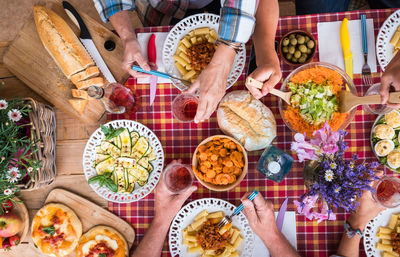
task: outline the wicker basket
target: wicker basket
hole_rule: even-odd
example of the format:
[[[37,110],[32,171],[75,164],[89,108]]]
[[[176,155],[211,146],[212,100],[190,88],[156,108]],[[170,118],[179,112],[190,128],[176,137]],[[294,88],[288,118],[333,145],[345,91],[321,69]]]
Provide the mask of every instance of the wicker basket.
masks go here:
[[[29,117],[31,125],[31,131],[30,135],[31,139],[37,141],[40,149],[34,153],[34,159],[42,161],[40,170],[36,172],[35,176],[30,179],[26,184],[19,185],[21,190],[26,191],[34,190],[50,184],[55,180],[56,174],[55,157],[56,135],[56,125],[55,114],[53,108],[47,105],[38,102],[31,98],[24,98],[25,103],[31,106],[31,110],[29,113]]]

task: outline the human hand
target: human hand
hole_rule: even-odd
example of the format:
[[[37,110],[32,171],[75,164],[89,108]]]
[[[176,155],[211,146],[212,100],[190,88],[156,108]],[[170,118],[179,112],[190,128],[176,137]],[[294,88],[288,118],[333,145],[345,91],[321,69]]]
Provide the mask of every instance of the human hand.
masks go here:
[[[400,108],[400,104],[398,104],[388,103],[390,88],[392,86],[394,87],[395,91],[400,91],[400,55],[398,54],[397,54],[386,67],[385,71],[382,76],[381,79],[381,83],[380,92],[379,92],[382,98],[381,103],[383,104],[387,104],[387,106],[396,109]]]
[[[236,54],[234,50],[227,46],[221,44],[217,48],[211,61],[207,67],[203,70],[199,76],[187,91],[189,93],[195,94],[199,89],[199,102],[196,115],[194,119],[195,123],[201,122],[208,119],[216,109],[220,101],[225,94],[226,88],[226,84],[229,73]]]
[[[359,228],[359,229],[363,230],[369,221],[376,217],[380,212],[386,209],[386,208],[380,205],[373,197],[371,191],[365,190],[363,193],[362,197],[358,200],[360,204],[357,209],[355,213],[353,213],[349,216],[348,220],[351,226],[355,229]],[[374,181],[372,185],[372,186],[376,188],[375,184],[379,181]]]
[[[275,221],[274,208],[272,202],[264,199],[260,192],[255,198],[252,202],[247,198],[250,193],[246,193],[241,199],[244,207],[243,212],[249,222],[249,224],[252,229],[264,242],[268,241],[269,236],[272,236],[279,232]],[[270,231],[266,234],[265,231]]]
[[[193,185],[184,192],[178,194],[170,192],[164,183],[163,174],[162,172],[160,180],[155,190],[154,199],[155,197],[155,216],[163,218],[161,220],[169,221],[173,219],[173,218],[181,208],[183,204],[192,193],[197,190],[197,187]],[[181,160],[174,160],[167,166],[174,164],[181,163]]]
[[[269,56],[268,54],[269,58],[262,58],[262,60],[257,62],[257,68],[248,76],[256,80],[264,83],[262,89],[260,90],[247,84],[246,86],[251,93],[256,99],[260,99],[262,97],[267,95],[270,91],[280,80],[282,76],[280,65],[278,57],[275,52]]]
[[[157,68],[156,64],[150,63],[148,63],[142,55],[140,46],[135,36],[127,39],[123,40],[124,52],[124,56],[122,62],[122,67],[132,76],[136,78],[141,77],[148,77],[151,75],[140,72],[135,71],[131,69],[133,65],[137,64],[143,69],[147,71],[151,70],[152,69],[156,70]]]

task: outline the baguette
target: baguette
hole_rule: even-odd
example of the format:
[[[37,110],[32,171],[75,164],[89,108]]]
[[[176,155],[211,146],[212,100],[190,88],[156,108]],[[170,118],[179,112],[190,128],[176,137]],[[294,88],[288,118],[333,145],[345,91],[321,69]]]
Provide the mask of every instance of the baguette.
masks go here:
[[[94,62],[75,34],[65,21],[57,14],[53,11],[42,6],[34,5],[34,18],[39,36],[44,46],[68,79],[72,75],[84,70],[90,66],[94,66]]]
[[[69,102],[76,111],[81,115],[82,115],[88,102],[88,100],[78,99],[70,99],[68,100]]]
[[[88,100],[89,98],[88,93],[85,91],[84,90],[72,89],[72,96],[75,98],[85,99]]]
[[[80,81],[75,84],[78,89],[85,89],[91,86],[95,86],[102,87],[104,85],[104,81],[103,78],[99,77],[96,77],[81,81]]]
[[[99,76],[100,73],[98,67],[96,66],[91,66],[93,67],[89,67],[85,70],[75,74],[70,77],[72,78],[70,78],[73,83],[76,84],[80,81]]]

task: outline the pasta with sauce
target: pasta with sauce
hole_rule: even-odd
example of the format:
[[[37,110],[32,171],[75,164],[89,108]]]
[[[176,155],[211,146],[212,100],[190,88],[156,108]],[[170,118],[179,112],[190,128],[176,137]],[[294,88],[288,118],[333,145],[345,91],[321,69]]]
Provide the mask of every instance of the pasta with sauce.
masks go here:
[[[218,224],[224,216],[224,213],[221,211],[210,213],[205,209],[196,216],[194,222],[183,230],[183,244],[188,247],[188,253],[199,253],[201,257],[235,257],[239,256],[237,249],[243,240],[243,238],[240,234],[239,229],[233,227],[230,223],[219,230]]]

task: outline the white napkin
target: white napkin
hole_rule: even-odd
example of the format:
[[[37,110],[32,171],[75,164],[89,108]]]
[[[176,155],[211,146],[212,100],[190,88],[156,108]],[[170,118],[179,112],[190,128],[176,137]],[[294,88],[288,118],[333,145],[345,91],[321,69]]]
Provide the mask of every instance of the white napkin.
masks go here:
[[[138,41],[141,47],[143,57],[147,60],[147,49],[148,41],[152,33],[153,34],[155,35],[156,53],[157,56],[156,63],[158,67],[158,71],[163,72],[165,72],[165,68],[162,59],[162,53],[163,45],[168,34],[168,32],[155,32],[151,33],[138,33],[137,36]],[[137,81],[138,84],[149,84],[149,78],[138,78]],[[157,83],[172,83],[171,80],[164,78],[158,77]]]
[[[344,62],[343,53],[340,41],[340,28],[342,21],[338,21],[336,22],[321,22],[317,24],[319,55],[319,59],[321,62],[325,62],[333,64],[345,70],[345,66]],[[350,36],[350,46],[353,57],[353,74],[360,74],[364,63],[364,59],[362,49],[362,43],[361,20],[349,20],[348,24],[348,28]],[[366,22],[367,39],[368,47],[368,63],[371,69],[371,72],[377,72],[374,35],[374,25],[372,19],[367,19]]]
[[[296,219],[295,212],[293,211],[288,211],[285,213],[284,224],[283,222],[282,232],[288,240],[292,246],[296,249],[297,247],[296,226]],[[253,252],[253,257],[258,257],[269,256],[269,252],[267,248],[265,246],[260,238],[256,235],[255,236],[255,246]],[[275,212],[275,217],[277,217],[278,213],[279,212]],[[265,231],[266,234],[269,231]]]

